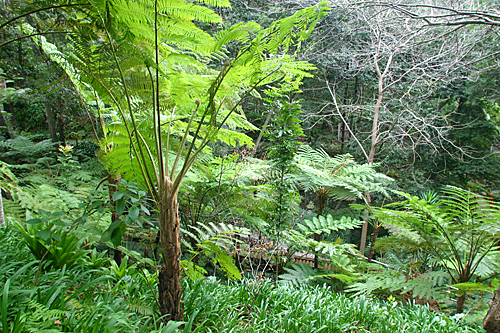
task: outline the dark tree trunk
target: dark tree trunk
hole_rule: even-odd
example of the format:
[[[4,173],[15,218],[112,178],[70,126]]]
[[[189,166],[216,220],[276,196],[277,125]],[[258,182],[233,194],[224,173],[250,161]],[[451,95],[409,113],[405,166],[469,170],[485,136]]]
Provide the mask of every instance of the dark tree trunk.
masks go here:
[[[372,239],[367,257],[369,262],[373,259],[375,251],[374,250],[374,245],[377,240],[381,225],[377,224],[376,224],[373,231],[372,235]]]
[[[56,123],[54,117],[49,101],[45,101],[45,112],[49,129],[50,135],[53,143],[56,143],[58,140],[56,127]]]
[[[318,206],[317,215],[318,217],[322,215],[323,215],[324,210],[328,196],[328,195],[325,189],[321,189],[316,192],[318,199]],[[319,268],[319,259],[317,253],[315,253],[314,258],[314,268],[317,269]],[[320,242],[321,240],[321,234],[315,234],[314,236],[314,240]]]
[[[180,261],[181,257],[180,234],[180,225],[178,208],[177,193],[172,191],[172,182],[169,180],[165,180],[165,193],[160,194],[159,211],[158,215],[160,227],[160,241],[163,251],[163,257],[164,261],[159,274],[159,299],[160,311],[162,315],[166,315],[164,320],[167,322],[171,320],[178,321],[183,320],[183,304],[181,301],[182,292],[180,280]]]
[[[119,174],[114,177],[112,175],[108,175],[108,190],[110,201],[112,205],[112,223],[118,220],[119,216],[117,212],[116,211],[116,203],[113,199],[113,195],[117,190],[117,185],[119,185],[121,180],[121,176]],[[114,251],[114,259],[118,266],[120,266],[122,261],[122,252],[116,249]]]
[[[61,143],[61,145],[65,145],[66,144],[65,139],[64,126],[63,117],[61,114],[58,119],[58,124],[59,140]]]
[[[490,307],[488,312],[483,321],[483,327],[487,333],[496,333],[500,332],[500,284],[491,302],[490,303]]]
[[[464,292],[464,294],[458,297],[457,300],[457,308],[456,313],[463,313],[464,309],[464,305],[466,297],[466,292]]]

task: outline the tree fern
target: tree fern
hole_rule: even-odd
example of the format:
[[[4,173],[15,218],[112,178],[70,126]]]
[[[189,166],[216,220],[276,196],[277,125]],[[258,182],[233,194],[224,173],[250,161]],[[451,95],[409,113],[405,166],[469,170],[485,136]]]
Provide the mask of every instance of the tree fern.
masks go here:
[[[368,164],[358,165],[350,155],[343,155],[331,157],[323,150],[316,150],[306,145],[299,147],[299,152],[295,158],[295,162],[301,171],[294,179],[303,189],[315,192],[324,191],[328,197],[334,198],[338,200],[347,200],[362,199],[365,191],[377,192],[387,195],[387,185],[393,180],[388,177],[375,171],[374,165]]]
[[[466,283],[478,277],[487,278],[499,270],[499,253],[496,249],[500,235],[500,229],[498,222],[500,215],[500,206],[486,197],[455,187],[447,187],[443,190],[439,201],[430,203],[423,199],[399,192],[406,200],[388,205],[382,208],[372,208],[373,213],[393,230],[389,237],[380,239],[377,243],[377,247],[402,247],[412,251],[419,250],[427,253],[434,258],[436,263],[446,270],[454,283]],[[462,312],[465,295],[461,295],[458,300],[458,311]]]
[[[190,1],[158,0],[152,2],[115,0],[111,1],[93,0],[89,9],[85,7],[87,21],[94,30],[81,30],[73,36],[74,52],[62,59],[55,51],[53,59],[61,64],[75,84],[87,98],[93,95],[97,105],[108,102],[116,112],[129,140],[129,152],[121,151],[123,164],[109,171],[116,173],[138,171],[158,211],[161,234],[160,238],[164,249],[164,267],[159,276],[159,287],[172,289],[160,292],[160,307],[167,319],[182,320],[180,304],[180,246],[177,196],[181,182],[198,158],[210,143],[232,134],[223,125],[230,123],[240,126],[247,121],[239,115],[242,101],[259,86],[282,80],[298,84],[312,66],[306,63],[294,62],[295,56],[286,53],[290,50],[297,50],[301,43],[312,31],[317,21],[329,12],[325,2],[299,11],[293,16],[272,23],[269,28],[259,30],[257,25],[238,26],[232,29],[256,29],[252,33],[255,37],[250,41],[244,33],[234,33],[227,39],[242,38],[242,44],[236,58],[226,60],[218,71],[208,68],[201,60],[209,56],[220,57],[224,44],[217,44],[211,36],[196,26],[194,21],[216,23],[222,21],[214,10]],[[162,118],[173,115],[185,117],[163,123]],[[228,2],[211,0],[211,5],[228,6]],[[114,154],[108,143],[103,146],[104,154]],[[154,120],[152,126],[141,126],[141,117],[147,124],[147,118]],[[216,253],[216,260],[228,262],[222,253]],[[246,137],[238,133],[240,142]],[[152,85],[146,84],[146,77],[150,79]],[[123,144],[115,149],[126,149]],[[45,43],[45,49],[49,50],[49,45]]]

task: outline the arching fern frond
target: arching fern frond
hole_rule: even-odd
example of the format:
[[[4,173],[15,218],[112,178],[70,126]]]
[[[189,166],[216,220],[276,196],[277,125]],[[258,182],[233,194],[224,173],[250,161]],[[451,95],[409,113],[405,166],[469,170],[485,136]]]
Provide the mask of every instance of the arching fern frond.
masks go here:
[[[306,237],[316,234],[324,234],[322,233],[330,234],[337,231],[342,230],[347,230],[356,228],[362,225],[363,221],[358,219],[354,219],[350,217],[346,216],[342,216],[336,220],[330,213],[326,217],[324,216],[313,217],[313,220],[306,220],[302,221],[302,224],[298,224],[297,227]]]
[[[295,162],[300,172],[294,176],[294,180],[300,187],[312,192],[323,191],[330,197],[340,200],[346,200],[363,199],[364,191],[377,192],[387,195],[387,186],[393,179],[375,171],[374,165],[368,164],[357,164],[349,154],[331,157],[323,150],[316,150],[306,145],[299,147],[299,151],[295,158]]]

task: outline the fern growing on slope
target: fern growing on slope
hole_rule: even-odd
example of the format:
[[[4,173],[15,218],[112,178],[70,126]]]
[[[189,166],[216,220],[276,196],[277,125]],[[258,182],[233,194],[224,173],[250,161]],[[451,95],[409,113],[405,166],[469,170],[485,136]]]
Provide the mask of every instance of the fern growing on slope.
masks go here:
[[[312,191],[316,193],[318,197],[331,197],[337,200],[347,200],[362,199],[365,191],[382,193],[384,195],[388,195],[387,190],[387,185],[393,180],[383,174],[376,172],[374,164],[357,164],[349,154],[331,157],[323,150],[316,150],[306,145],[299,147],[299,152],[295,158],[295,163],[300,169],[300,173],[293,178],[299,185],[307,191]],[[323,211],[317,213],[321,215]]]
[[[383,249],[400,248],[410,252],[420,250],[431,256],[440,267],[448,273],[452,283],[461,284],[480,279],[485,280],[492,277],[500,271],[500,253],[497,245],[500,238],[500,206],[488,198],[466,190],[454,187],[446,187],[442,192],[440,199],[434,203],[430,203],[423,199],[399,192],[406,200],[394,203],[381,208],[370,208],[374,215],[380,219],[391,231],[391,235],[378,240],[375,247]],[[461,292],[457,301],[457,312],[463,312],[466,292]]]

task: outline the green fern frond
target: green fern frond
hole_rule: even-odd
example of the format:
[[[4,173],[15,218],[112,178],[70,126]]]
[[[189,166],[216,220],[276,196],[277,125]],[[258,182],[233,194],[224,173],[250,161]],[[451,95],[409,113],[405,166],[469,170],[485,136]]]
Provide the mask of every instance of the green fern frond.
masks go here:
[[[297,227],[306,237],[315,234],[324,234],[322,233],[330,234],[337,231],[342,230],[348,230],[356,228],[362,225],[363,221],[358,219],[354,219],[348,216],[342,216],[338,219],[334,219],[334,218],[330,213],[326,217],[322,216],[315,217],[311,220],[304,220],[302,224],[298,224]]]
[[[374,165],[368,164],[358,165],[350,155],[343,155],[331,157],[323,150],[316,150],[306,145],[302,145],[299,149],[298,153],[295,158],[295,162],[300,172],[293,177],[293,181],[306,190],[315,192],[320,191],[324,191],[330,197],[340,200],[346,200],[363,199],[365,191],[373,192],[377,192],[387,195],[387,185],[393,180],[388,177],[378,172],[374,169]]]
[[[304,264],[291,264],[292,268],[284,268],[287,273],[279,275],[280,283],[285,284],[290,284],[297,287],[309,282],[313,279],[319,275],[318,271],[308,265]]]
[[[215,224],[211,222],[207,224],[199,222],[198,221],[197,226],[190,226],[190,230],[182,229],[182,232],[195,240],[198,244],[211,243],[215,244],[221,248],[226,249],[236,243],[242,241],[235,237],[235,235],[246,236],[251,232],[248,229],[229,225],[222,223]]]
[[[34,312],[31,312],[29,319],[31,322],[44,321],[50,321],[56,319],[61,319],[67,316],[69,316],[69,312],[64,310],[56,309],[50,309],[45,305],[38,302],[32,299],[26,299],[28,307],[34,310]]]

